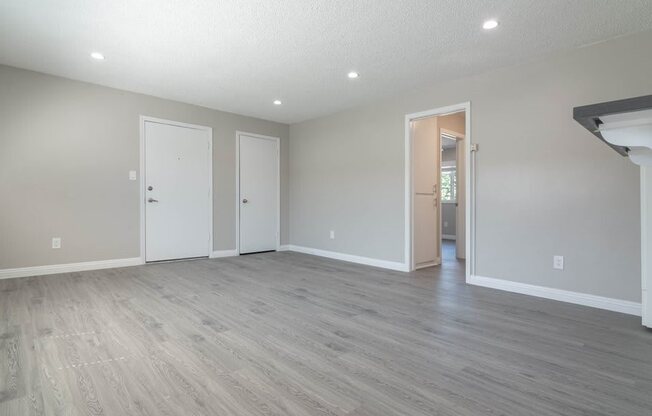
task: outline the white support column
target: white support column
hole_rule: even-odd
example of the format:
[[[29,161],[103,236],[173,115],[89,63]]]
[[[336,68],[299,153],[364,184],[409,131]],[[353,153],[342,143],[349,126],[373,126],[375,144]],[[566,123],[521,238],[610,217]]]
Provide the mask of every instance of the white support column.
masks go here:
[[[641,264],[642,286],[642,325],[652,328],[652,167],[647,167],[641,166],[640,186],[641,214]]]

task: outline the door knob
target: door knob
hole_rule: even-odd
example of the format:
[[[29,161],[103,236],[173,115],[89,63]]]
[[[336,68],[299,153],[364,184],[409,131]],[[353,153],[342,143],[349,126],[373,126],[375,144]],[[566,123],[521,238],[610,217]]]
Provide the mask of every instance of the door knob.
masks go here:
[[[148,201],[150,203],[159,202],[158,200],[151,198],[149,198]]]
[[[248,200],[246,198],[241,201],[246,204],[247,202],[248,204]]]

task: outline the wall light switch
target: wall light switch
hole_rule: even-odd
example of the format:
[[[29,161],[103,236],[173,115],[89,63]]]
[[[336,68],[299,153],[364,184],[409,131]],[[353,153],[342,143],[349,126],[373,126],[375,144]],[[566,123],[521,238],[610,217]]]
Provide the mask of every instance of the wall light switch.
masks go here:
[[[564,258],[565,257],[556,255],[557,256],[553,256],[553,267],[554,269],[563,270],[564,268]]]
[[[335,239],[335,234],[334,230],[331,230],[330,233],[330,239]]]
[[[61,238],[57,237],[53,237],[55,238],[52,238],[52,249],[60,249],[61,247]]]
[[[137,172],[134,170],[130,170],[129,173],[129,180],[134,181],[138,180],[137,179]]]

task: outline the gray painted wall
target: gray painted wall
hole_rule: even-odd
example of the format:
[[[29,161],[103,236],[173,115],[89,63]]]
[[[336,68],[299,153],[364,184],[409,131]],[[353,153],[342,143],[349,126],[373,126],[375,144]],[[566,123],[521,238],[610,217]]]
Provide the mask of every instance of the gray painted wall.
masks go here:
[[[456,149],[454,148],[451,148],[447,149],[443,149],[442,154],[442,161],[455,161],[456,159]]]
[[[652,54],[647,52],[652,44],[652,31],[552,56],[539,61],[442,84],[422,85],[417,90],[370,105],[290,126],[290,240],[292,244],[398,262],[404,262],[404,115],[471,100],[473,141],[479,144],[477,159],[477,275],[633,301],[641,300],[640,260],[639,169],[592,136],[571,118],[573,106],[652,93]],[[565,255],[565,271],[552,270],[552,255]],[[336,230],[336,239],[328,240],[328,229]]]
[[[450,236],[456,234],[456,210],[457,208],[454,203],[442,203],[442,218],[441,216],[442,224],[442,234]]]
[[[288,139],[289,129],[287,125],[74,81],[0,65],[0,269],[9,268],[135,257],[139,257],[139,181],[128,181],[128,170],[139,170],[139,116],[144,115],[213,127],[214,250],[235,249],[235,131],[239,130],[281,137],[281,242],[288,243]],[[63,238],[62,249],[51,250],[51,238],[55,236]]]

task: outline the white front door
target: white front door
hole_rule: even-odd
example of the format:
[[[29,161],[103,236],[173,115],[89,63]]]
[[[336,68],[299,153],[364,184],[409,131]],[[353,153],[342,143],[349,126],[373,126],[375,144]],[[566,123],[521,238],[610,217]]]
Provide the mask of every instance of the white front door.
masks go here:
[[[441,234],[440,199],[441,143],[437,116],[412,121],[410,126],[413,146],[414,175],[413,187],[414,249],[413,253],[415,269],[441,264]]]
[[[274,250],[278,249],[279,216],[279,142],[277,138],[270,138],[243,134],[239,134],[239,216],[240,220],[239,229],[239,251],[242,254]]]
[[[149,121],[144,121],[145,158],[145,255],[146,261],[155,261],[209,256],[211,250],[210,241],[211,190],[210,186],[211,146],[211,129],[194,128]]]

